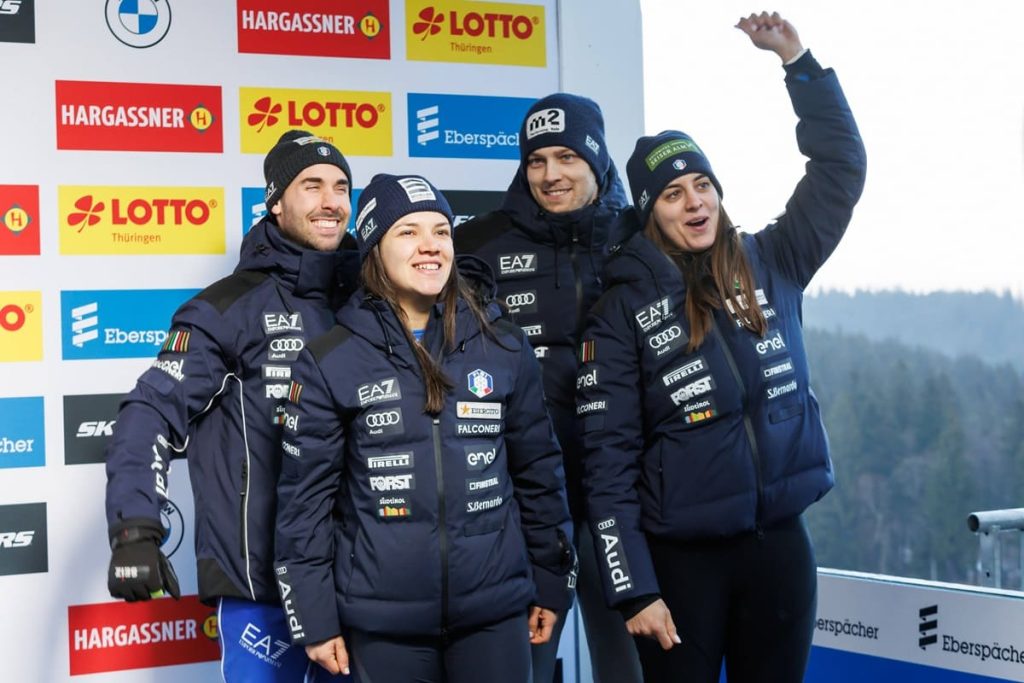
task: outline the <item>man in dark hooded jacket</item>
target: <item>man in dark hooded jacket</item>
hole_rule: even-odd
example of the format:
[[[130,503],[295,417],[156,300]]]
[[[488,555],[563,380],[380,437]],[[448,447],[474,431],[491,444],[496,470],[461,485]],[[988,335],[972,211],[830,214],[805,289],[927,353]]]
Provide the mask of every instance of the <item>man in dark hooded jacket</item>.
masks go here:
[[[620,615],[606,608],[601,591],[592,541],[583,521],[586,507],[582,498],[581,441],[575,422],[576,367],[580,328],[586,313],[603,291],[601,272],[606,261],[611,228],[629,204],[605,142],[601,108],[589,98],[559,92],[536,101],[527,113],[519,134],[521,164],[507,191],[501,209],[466,222],[455,230],[455,252],[476,254],[490,265],[498,281],[498,296],[527,335],[542,366],[546,404],[563,452],[569,502],[577,534],[580,568],[577,590],[589,643],[595,683],[629,683],[641,680],[638,658]],[[553,677],[558,634],[546,645],[533,647],[534,683],[550,683]],[[566,615],[561,615],[557,626],[559,634]]]
[[[112,552],[107,584],[112,596],[132,601],[179,593],[177,577],[160,548],[165,532],[160,521],[160,507],[166,500],[170,459],[187,456],[195,504],[195,543],[200,600],[217,606],[224,680],[266,683],[305,680],[324,673],[308,660],[302,648],[291,647],[273,573],[276,485],[281,463],[281,435],[292,364],[306,343],[327,331],[358,271],[358,252],[338,249],[344,237],[354,244],[346,229],[350,212],[351,173],[347,161],[335,146],[303,130],[284,134],[264,160],[267,215],[244,238],[235,273],[209,286],[177,310],[160,354],[122,404],[107,459],[106,506]]]

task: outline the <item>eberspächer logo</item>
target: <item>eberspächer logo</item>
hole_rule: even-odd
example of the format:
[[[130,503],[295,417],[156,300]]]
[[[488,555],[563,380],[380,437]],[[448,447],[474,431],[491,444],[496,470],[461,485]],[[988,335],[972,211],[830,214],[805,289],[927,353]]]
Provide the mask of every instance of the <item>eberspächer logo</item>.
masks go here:
[[[36,467],[45,465],[44,399],[39,397],[0,398],[0,468]]]
[[[102,290],[61,292],[62,356],[66,360],[117,358],[151,358],[156,356],[167,335],[173,313],[185,301],[199,291],[190,289],[169,290]]]
[[[523,98],[408,93],[408,113],[409,156],[414,157],[472,158],[519,160],[519,129],[521,121],[534,100]]]
[[[171,24],[171,9],[168,0],[107,0],[105,11],[107,25],[113,35],[123,44],[136,48],[146,48],[157,44],[166,36]]]

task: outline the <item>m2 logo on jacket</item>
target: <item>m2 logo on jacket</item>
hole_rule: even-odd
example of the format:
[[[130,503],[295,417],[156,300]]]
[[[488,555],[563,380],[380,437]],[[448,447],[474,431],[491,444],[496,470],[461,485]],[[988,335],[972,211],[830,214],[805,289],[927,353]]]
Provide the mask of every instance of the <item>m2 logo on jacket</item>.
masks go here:
[[[396,377],[393,377],[361,385],[357,389],[358,400],[361,407],[386,401],[399,400],[402,398],[400,387]]]

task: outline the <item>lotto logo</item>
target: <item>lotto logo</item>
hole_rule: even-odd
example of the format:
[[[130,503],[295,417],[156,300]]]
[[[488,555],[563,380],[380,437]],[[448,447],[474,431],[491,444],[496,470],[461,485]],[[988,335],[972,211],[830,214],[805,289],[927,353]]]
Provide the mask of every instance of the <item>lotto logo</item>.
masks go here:
[[[58,194],[61,253],[74,255],[93,254],[223,254],[225,250],[224,188],[198,187],[111,187],[59,186]]]
[[[243,153],[265,154],[277,141],[281,134],[291,129],[305,129],[318,137],[332,143],[350,156],[392,156],[392,136],[391,93],[385,92],[337,91],[242,87],[239,92],[241,147]]]
[[[485,4],[463,0],[447,0],[441,3],[430,0],[405,0],[407,58],[411,60],[514,65],[544,67],[546,62],[545,7],[538,5],[489,2]]]
[[[37,361],[43,359],[42,319],[41,310],[41,292],[21,291],[0,291],[0,362]]]

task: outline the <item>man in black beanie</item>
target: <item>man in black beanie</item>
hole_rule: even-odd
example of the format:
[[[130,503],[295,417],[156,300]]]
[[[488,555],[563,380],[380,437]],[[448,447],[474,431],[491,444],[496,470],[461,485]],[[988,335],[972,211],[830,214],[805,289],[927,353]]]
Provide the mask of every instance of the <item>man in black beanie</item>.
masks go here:
[[[558,92],[536,101],[526,114],[519,135],[521,164],[507,191],[501,208],[457,227],[454,234],[456,253],[471,253],[490,263],[498,282],[498,295],[528,336],[542,365],[546,403],[563,451],[569,501],[575,525],[580,566],[577,589],[596,683],[640,683],[641,675],[635,648],[620,615],[605,606],[592,539],[587,529],[581,485],[582,445],[575,418],[576,369],[580,327],[587,312],[603,291],[601,272],[607,257],[611,227],[628,207],[628,200],[605,143],[603,115],[599,106],[589,98]],[[550,643],[533,648],[534,683],[552,682],[559,636],[566,616],[562,614]]]
[[[199,599],[217,607],[224,680],[282,682],[325,679],[325,673],[308,660],[302,647],[292,646],[273,568],[277,477],[280,467],[284,404],[291,391],[290,366],[308,341],[326,332],[357,275],[358,255],[346,230],[350,212],[351,171],[343,155],[333,145],[305,131],[291,131],[283,135],[264,160],[267,215],[246,234],[234,273],[208,287],[179,308],[158,357],[122,403],[107,458],[106,506],[112,552],[107,582],[111,596],[131,601],[181,593],[173,568],[160,549],[166,533],[159,512],[167,497],[169,464],[173,458],[187,457],[195,504],[195,545]],[[340,248],[345,237],[350,249]]]

